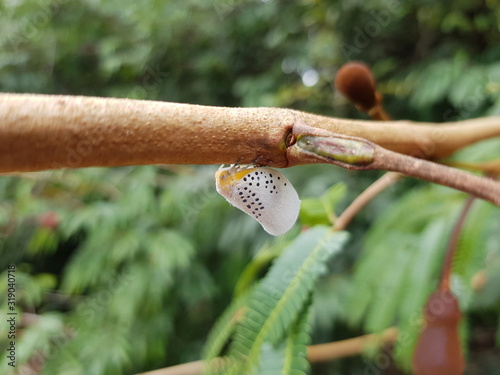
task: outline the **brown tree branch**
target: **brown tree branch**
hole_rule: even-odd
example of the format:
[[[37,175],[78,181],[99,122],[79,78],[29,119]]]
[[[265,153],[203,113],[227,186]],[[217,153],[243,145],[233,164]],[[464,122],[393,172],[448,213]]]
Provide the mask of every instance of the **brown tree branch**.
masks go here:
[[[440,125],[429,123],[418,124],[408,121],[385,122],[358,121],[332,118],[280,108],[228,108],[124,99],[24,94],[0,94],[0,172],[20,172],[64,168],[156,164],[198,164],[251,163],[258,158],[262,164],[277,167],[284,167],[306,163],[302,160],[289,160],[286,151],[289,138],[296,124],[302,123],[338,134],[365,138],[387,149],[405,154],[434,158],[444,157],[465,146],[484,139],[500,136],[500,120],[496,118],[484,118]]]
[[[450,155],[462,148],[482,140],[500,136],[500,117],[489,117],[446,123],[447,124],[416,122],[406,120],[392,121],[367,121],[330,118],[307,113],[295,112],[299,113],[304,122],[311,127],[322,128],[338,134],[366,139],[387,149],[404,154],[422,158],[439,159]]]
[[[500,183],[487,178],[480,177],[452,168],[425,160],[394,152],[383,148],[376,144],[365,139],[335,134],[325,130],[298,123],[293,127],[293,144],[287,149],[288,159],[291,163],[303,164],[307,163],[320,162],[335,164],[348,169],[361,170],[384,170],[396,172],[454,188],[486,200],[500,207]]]
[[[455,188],[500,205],[500,184],[457,170],[406,155],[413,154],[423,157],[438,157],[478,140],[500,135],[500,122],[493,119],[480,119],[468,124],[433,127],[429,125],[414,125],[403,122],[377,122],[375,127],[372,122],[342,120],[277,108],[226,108],[120,99],[12,94],[2,94],[0,100],[0,172],[26,171],[48,169],[171,163],[180,164],[200,164],[251,163],[257,160],[263,165],[282,167],[311,163],[333,163],[346,168],[363,170],[378,169],[398,172]],[[311,134],[318,136],[319,142],[328,143],[326,154],[340,145],[340,151],[335,150],[333,155],[342,154],[342,161],[307,152],[297,145],[301,137]]]

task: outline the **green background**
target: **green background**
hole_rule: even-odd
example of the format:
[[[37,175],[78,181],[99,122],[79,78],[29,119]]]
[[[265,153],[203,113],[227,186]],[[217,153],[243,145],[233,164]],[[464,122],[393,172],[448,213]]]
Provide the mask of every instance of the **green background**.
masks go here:
[[[396,119],[442,122],[500,114],[500,3],[496,1],[292,1],[119,1],[19,0],[0,3],[0,92],[63,94],[131,98],[223,106],[270,106],[290,108],[338,117],[363,118],[334,88],[335,73],[346,61],[361,60],[372,66],[388,112]],[[231,207],[215,191],[213,175],[218,166],[169,165],[54,171],[0,177],[0,272],[9,264],[17,264],[18,307],[28,319],[17,341],[17,364],[44,374],[130,374],[199,359],[211,326],[229,304],[241,273],[262,245],[277,244],[251,218]],[[419,312],[426,297],[436,285],[445,242],[466,195],[408,178],[382,194],[353,220],[349,245],[330,265],[314,292],[312,343],[336,341],[397,324],[415,339],[415,327],[408,327],[408,317]],[[468,374],[495,374],[500,364],[496,343],[500,294],[496,286],[500,280],[499,211],[488,204],[477,202],[465,230],[456,264],[455,284],[465,317],[462,330],[469,360]],[[314,225],[326,220],[323,210],[315,219],[313,209],[322,195],[338,182],[344,183],[342,199],[329,201],[337,214],[382,172],[349,172],[334,166],[294,167],[283,171],[298,191],[302,200],[313,199],[301,215],[302,224]],[[370,356],[349,358],[313,367],[313,374],[397,374],[396,365],[373,367],[377,360]],[[462,151],[456,158],[467,162],[500,158],[500,143],[492,141]],[[479,293],[472,293],[468,283],[477,270],[485,270],[489,282]],[[394,355],[399,368],[409,367],[412,345],[399,345]],[[3,317],[7,302],[2,298],[0,307]],[[5,340],[4,325],[0,325],[0,340]],[[5,293],[6,281],[0,282],[0,292]]]

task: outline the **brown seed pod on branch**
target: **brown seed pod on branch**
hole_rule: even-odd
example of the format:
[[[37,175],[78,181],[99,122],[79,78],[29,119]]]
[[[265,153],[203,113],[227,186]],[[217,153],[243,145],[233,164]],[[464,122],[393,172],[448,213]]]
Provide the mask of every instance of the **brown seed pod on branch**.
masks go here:
[[[370,69],[366,64],[359,62],[349,62],[342,66],[338,71],[336,75],[335,84],[336,88],[354,104],[359,111],[368,113],[373,120],[379,120],[386,121],[390,119],[383,109],[381,104],[382,100],[382,95],[376,90],[376,81]]]

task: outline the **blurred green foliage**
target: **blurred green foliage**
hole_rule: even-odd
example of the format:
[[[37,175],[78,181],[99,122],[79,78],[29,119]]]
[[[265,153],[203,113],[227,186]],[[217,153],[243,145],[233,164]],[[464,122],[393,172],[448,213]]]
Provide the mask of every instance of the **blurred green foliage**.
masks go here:
[[[302,361],[290,362],[290,358],[301,358],[306,344],[340,340],[366,332],[378,332],[395,323],[403,332],[392,354],[400,369],[408,367],[419,326],[421,306],[438,281],[446,240],[466,195],[447,189],[405,179],[378,197],[350,224],[351,240],[331,258],[325,256],[302,280],[298,295],[286,293],[293,279],[279,280],[280,266],[294,271],[297,260],[307,259],[321,229],[381,173],[356,173],[329,166],[294,167],[285,171],[303,201],[300,224],[312,228],[300,235],[298,227],[282,238],[272,239],[249,217],[230,207],[215,191],[213,176],[216,166],[143,166],[30,173],[0,178],[0,270],[16,264],[17,309],[22,319],[17,341],[18,370],[46,374],[129,374],[199,359],[212,327],[205,355],[210,358],[226,351],[236,359],[249,354],[255,373],[275,373],[285,367],[300,374],[308,366]],[[376,0],[364,1],[256,1],[252,0],[116,1],[23,0],[0,2],[0,91],[123,97],[226,106],[269,106],[286,107],[340,117],[365,118],[332,88],[336,70],[348,60],[362,60],[372,66],[389,112],[396,118],[440,122],[500,114],[500,3],[495,0],[466,0],[450,2]],[[471,374],[495,374],[500,363],[494,342],[499,340],[500,210],[477,201],[463,231],[452,280],[464,314],[464,340]],[[366,358],[345,359],[311,368],[316,374],[395,374],[395,368],[368,353]],[[465,149],[453,157],[459,161],[476,161],[500,158],[500,142],[496,139]],[[262,325],[252,331],[248,321],[234,322],[231,314],[245,305]],[[487,284],[477,292],[471,291],[470,278],[480,270],[487,276]],[[266,287],[281,291],[265,306],[256,304]],[[0,296],[6,294],[6,272],[0,275]],[[0,344],[3,350],[7,334],[1,325]],[[1,317],[5,317],[6,299],[0,299]],[[3,374],[7,358],[2,354],[0,365]],[[232,371],[243,371],[237,362]],[[284,302],[287,309],[276,310]]]

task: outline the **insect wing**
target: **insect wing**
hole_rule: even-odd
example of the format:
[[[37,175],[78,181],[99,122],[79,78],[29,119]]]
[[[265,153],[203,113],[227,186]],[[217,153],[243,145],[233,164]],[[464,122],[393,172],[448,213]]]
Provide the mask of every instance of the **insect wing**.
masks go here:
[[[298,217],[300,206],[300,200],[294,188],[285,176],[274,169],[260,167],[258,168],[237,169],[232,171],[227,169],[231,175],[226,180],[223,187],[217,180],[217,190],[234,206],[240,209],[257,220],[267,232],[273,235],[280,235],[288,231],[293,225]]]

